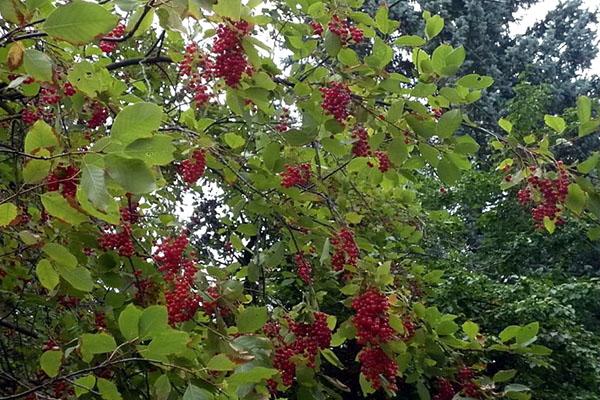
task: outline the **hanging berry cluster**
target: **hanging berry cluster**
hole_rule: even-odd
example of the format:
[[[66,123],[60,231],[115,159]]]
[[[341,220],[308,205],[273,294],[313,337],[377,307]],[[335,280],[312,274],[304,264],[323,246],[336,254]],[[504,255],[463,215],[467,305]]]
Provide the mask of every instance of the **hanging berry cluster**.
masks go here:
[[[296,165],[285,165],[285,170],[280,174],[282,179],[280,184],[285,188],[290,188],[294,186],[305,186],[309,184],[311,176],[311,166],[308,162]]]
[[[39,120],[43,120],[49,123],[53,120],[54,116],[53,107],[58,104],[63,96],[69,97],[74,95],[76,92],[71,83],[67,82],[63,84],[62,93],[60,87],[54,84],[46,83],[42,83],[38,96],[29,101],[27,107],[23,108],[21,112],[21,119],[26,125],[30,125]],[[35,78],[29,77],[22,83],[27,84],[35,83]],[[56,78],[58,79],[62,78],[62,74],[57,74]]]
[[[479,387],[474,381],[475,373],[471,368],[465,366],[460,368],[457,375],[457,379],[461,387],[462,392],[466,397],[477,399],[481,397]]]
[[[361,126],[356,126],[352,133],[352,137],[354,140],[352,148],[352,154],[356,157],[367,157],[371,155],[370,146],[368,140],[368,134],[367,129]]]
[[[79,169],[72,165],[70,165],[65,167],[59,166],[52,171],[48,176],[46,180],[46,186],[48,191],[60,191],[65,198],[72,198],[76,196]]]
[[[110,53],[116,50],[118,46],[118,42],[115,41],[101,40],[99,44],[100,49],[105,53]],[[123,36],[125,32],[126,26],[120,23],[111,31],[104,37],[111,38],[119,38]]]
[[[108,109],[98,102],[94,102],[91,106],[91,117],[86,124],[89,129],[94,129],[104,124],[108,118],[109,114]]]
[[[228,23],[220,24],[217,29],[217,36],[211,50],[216,54],[214,65],[214,73],[216,77],[223,78],[228,86],[233,87],[237,87],[241,79],[243,73],[247,72],[248,66],[247,59],[242,46],[242,39],[249,34],[252,28],[248,21],[241,20],[234,23]]]
[[[538,227],[543,227],[544,223],[544,218],[547,217],[558,225],[564,224],[564,220],[561,217],[564,203],[568,193],[568,187],[570,182],[569,175],[562,161],[558,161],[556,165],[556,177],[541,178],[535,174],[537,168],[531,165],[530,170],[533,174],[527,178],[527,186],[518,192],[518,199],[521,204],[525,206],[532,202],[538,203],[531,211],[532,217]]]
[[[378,169],[383,173],[387,172],[391,167],[391,161],[390,161],[388,153],[383,151],[377,151],[376,150],[375,155],[378,160]]]
[[[436,384],[438,392],[432,397],[432,400],[452,400],[456,393],[454,388],[451,382],[444,378],[439,378]]]
[[[165,239],[158,247],[156,252],[154,258],[159,270],[162,274],[169,287],[164,293],[166,301],[169,318],[169,323],[174,324],[190,320],[194,316],[200,305],[202,298],[192,290],[197,270],[193,261],[185,256],[184,252],[189,243],[189,239],[185,233],[181,233],[178,237]]]
[[[297,270],[297,273],[300,279],[307,285],[312,283],[312,268],[309,262],[302,253],[297,253],[294,258]]]
[[[132,257],[135,253],[135,249],[132,238],[131,226],[128,224],[124,224],[120,229],[109,230],[111,229],[105,229],[98,240],[98,243],[101,248],[106,251],[111,250],[117,250],[119,255],[125,257]]]
[[[180,171],[183,179],[187,184],[192,185],[196,183],[200,177],[202,177],[204,174],[206,166],[206,157],[204,149],[198,149],[193,152],[191,157],[181,163]]]
[[[282,112],[279,118],[279,120],[274,129],[281,133],[285,132],[290,129],[289,128],[290,113],[288,108],[283,108]]]
[[[295,377],[296,365],[293,358],[301,357],[305,359],[309,368],[314,368],[316,357],[320,349],[324,349],[330,347],[331,337],[331,331],[327,324],[327,315],[316,311],[313,315],[314,321],[311,323],[299,323],[288,319],[289,329],[294,335],[292,343],[286,344],[283,337],[279,333],[279,325],[272,325],[267,328],[269,332],[264,331],[275,341],[276,347],[273,362],[273,366],[279,370],[284,386],[291,386]]]
[[[200,107],[206,104],[210,98],[207,85],[212,78],[212,64],[208,58],[199,54],[198,47],[195,43],[190,43],[185,48],[184,58],[179,65],[179,74],[183,77],[189,77],[189,80],[185,84],[186,88],[193,93],[193,97],[197,107]],[[200,69],[193,69],[197,65]]]
[[[147,306],[153,303],[158,296],[159,292],[158,287],[154,281],[150,278],[142,278],[142,270],[136,270],[133,272],[135,279],[133,283],[136,289],[136,292],[134,298],[137,304],[139,304],[143,306]]]
[[[356,44],[361,43],[364,37],[364,34],[362,30],[356,27],[351,25],[347,20],[343,20],[336,15],[334,15],[330,21],[328,25],[329,30],[338,36],[342,44],[345,45],[353,43]]]
[[[339,232],[330,239],[331,245],[333,246],[334,252],[331,259],[332,267],[334,271],[343,271],[346,265],[356,266],[359,258],[359,250],[354,239],[354,234],[349,228],[342,228]]]
[[[343,125],[350,114],[351,92],[346,84],[339,82],[331,82],[328,87],[319,88],[323,98],[321,106],[325,113],[334,117],[339,123]]]
[[[394,338],[394,332],[389,323],[389,318],[388,314],[389,304],[387,297],[377,289],[371,288],[355,298],[352,302],[352,307],[356,313],[352,318],[352,322],[356,329],[357,342],[364,347],[360,352],[358,357],[361,364],[361,372],[374,388],[378,389],[385,386],[388,391],[394,392],[398,389],[396,383],[397,363],[384,352],[381,346]],[[385,378],[384,382],[381,377]]]
[[[309,24],[312,30],[312,33],[315,35],[321,36],[322,35],[324,30],[322,25],[319,22],[315,21],[311,21]]]

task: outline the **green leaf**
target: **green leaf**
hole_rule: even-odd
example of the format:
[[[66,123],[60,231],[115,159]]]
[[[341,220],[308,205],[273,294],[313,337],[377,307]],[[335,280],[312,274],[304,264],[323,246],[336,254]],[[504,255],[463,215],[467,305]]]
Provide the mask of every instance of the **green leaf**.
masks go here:
[[[42,249],[44,253],[45,253],[56,262],[69,268],[73,268],[77,267],[78,263],[77,258],[70,253],[68,249],[63,246],[56,243],[47,243]]]
[[[88,219],[84,214],[73,208],[61,194],[57,192],[47,192],[41,196],[42,203],[48,214],[72,225],[78,225],[84,222],[88,221]]]
[[[128,192],[136,194],[142,194],[151,192],[156,189],[155,179],[153,174],[144,161],[137,159],[130,159],[112,154],[107,156],[105,160],[106,164],[106,169],[110,177],[116,181],[120,185]]]
[[[142,102],[133,104],[126,107],[117,115],[111,129],[111,138],[120,142],[125,145],[132,143],[137,139],[151,137],[153,132],[159,129],[161,122],[164,117],[164,113],[161,107],[153,103],[146,103]]]
[[[46,259],[41,259],[38,263],[36,267],[36,275],[43,287],[51,291],[58,285],[59,281],[59,276],[52,266],[50,262]]]
[[[52,37],[64,40],[75,45],[80,45],[92,42],[96,37],[107,33],[115,27],[118,21],[118,17],[112,14],[102,6],[88,2],[80,1],[76,1],[70,4],[58,7],[47,17],[45,22],[42,27],[42,30]]]
[[[468,74],[459,79],[457,83],[459,85],[471,89],[484,89],[492,85],[494,81],[491,77],[487,76],[483,76],[476,74]]]
[[[78,378],[74,381],[74,385],[75,396],[79,397],[90,392],[94,387],[96,383],[96,376],[89,374],[91,375],[86,375]]]
[[[276,83],[272,80],[268,74],[262,71],[260,71],[253,76],[254,82],[260,87],[269,90],[275,90],[277,87]]]
[[[224,133],[223,138],[226,144],[233,149],[236,149],[241,147],[245,144],[245,140],[242,136],[236,135],[238,134],[231,132],[229,132],[225,134]]]
[[[242,9],[242,5],[240,0],[219,0],[213,7],[213,11],[220,16],[231,19],[235,21],[239,20],[241,16]]]
[[[71,285],[74,289],[85,292],[89,292],[93,290],[94,282],[91,277],[90,271],[83,267],[70,268],[65,266],[61,264],[56,264],[55,267],[60,276]]]
[[[521,328],[518,332],[516,336],[516,340],[517,344],[522,345],[526,345],[535,340],[537,334],[539,330],[539,322],[533,322]]]
[[[336,367],[340,369],[344,369],[344,365],[334,352],[330,349],[326,348],[321,350],[321,353],[327,361]]]
[[[183,395],[182,400],[211,400],[215,397],[209,391],[203,388],[199,388],[193,384],[189,384],[186,390]]]
[[[550,234],[554,233],[556,227],[555,224],[554,220],[551,219],[547,216],[545,216],[543,222],[543,224],[546,229]]]
[[[119,392],[116,385],[112,382],[106,379],[102,378],[97,378],[97,386],[103,400],[122,400],[122,397]]]
[[[401,46],[414,47],[418,47],[423,45],[426,44],[426,40],[419,36],[412,35],[408,35],[406,36],[402,36],[395,40],[394,44]]]
[[[366,57],[365,58],[365,62],[371,67],[379,70],[385,68],[393,58],[393,52],[392,48],[385,43],[381,38],[375,37],[372,54]]]
[[[498,121],[498,125],[505,131],[510,134],[511,133],[513,128],[513,124],[509,121],[503,118],[502,118]]]
[[[10,224],[17,216],[18,210],[14,204],[10,203],[4,203],[0,205],[0,226],[6,226]]]
[[[343,64],[347,66],[355,66],[360,64],[360,61],[358,56],[355,51],[349,48],[344,48],[339,51],[339,52],[337,56],[338,60]]]
[[[544,119],[546,125],[551,128],[555,131],[560,134],[563,133],[566,128],[566,123],[562,117],[550,115],[546,115],[545,114]]]
[[[165,135],[156,135],[150,138],[141,138],[134,141],[126,147],[123,153],[128,157],[144,160],[149,165],[168,165],[174,160],[173,155],[175,148],[172,144],[172,137]]]
[[[284,137],[288,144],[292,146],[302,146],[307,144],[313,141],[317,137],[317,133],[318,132],[314,131],[291,129],[283,134]]]
[[[516,392],[530,391],[531,390],[529,387],[519,384],[510,384],[505,387],[504,390],[505,393]]]
[[[265,323],[268,319],[268,316],[266,307],[258,307],[252,306],[244,309],[237,317],[237,326],[240,333],[252,333],[262,328]]]
[[[463,323],[462,328],[466,335],[471,339],[475,339],[479,332],[479,325],[471,321],[467,321]]]
[[[171,385],[168,376],[164,374],[158,377],[154,383],[153,388],[154,395],[157,400],[167,400],[171,391]]]
[[[586,194],[583,190],[579,185],[575,183],[571,183],[568,187],[568,194],[565,203],[566,206],[577,215],[581,214],[583,210],[586,203],[587,198]]]
[[[577,113],[579,121],[583,124],[583,123],[588,122],[591,118],[591,101],[589,97],[585,96],[579,96],[576,102],[577,106]]]
[[[56,350],[51,350],[43,353],[40,359],[40,364],[41,368],[48,376],[52,378],[57,376],[59,372],[63,355],[62,351]]]
[[[451,335],[456,332],[459,328],[459,327],[454,321],[448,320],[444,320],[437,325],[436,328],[438,335]]]
[[[580,173],[585,174],[587,174],[593,170],[597,165],[600,160],[600,153],[596,152],[595,152],[584,161],[577,165],[577,169]]]
[[[45,160],[32,159],[27,161],[23,169],[23,178],[24,182],[28,184],[32,184],[40,182],[46,178],[51,168],[51,161]],[[46,157],[50,155],[49,151],[43,149],[39,151],[38,150],[37,155]]]
[[[426,22],[425,33],[428,39],[430,40],[435,37],[441,32],[444,27],[444,19],[438,15],[435,15],[429,18],[428,18]]]
[[[171,329],[156,335],[150,344],[147,349],[147,354],[148,358],[159,358],[164,355],[179,354],[184,352],[189,349],[187,346],[189,339],[188,333]]]
[[[243,384],[258,383],[266,380],[272,377],[279,372],[275,369],[263,367],[254,367],[246,371],[242,371],[234,373],[228,380],[231,385],[238,386]]]
[[[230,371],[235,369],[236,364],[229,359],[226,354],[217,354],[209,360],[206,367],[208,370],[219,371]]]
[[[92,361],[93,355],[97,354],[110,353],[116,349],[116,343],[113,337],[106,333],[93,334],[87,333],[80,336],[80,350],[82,354],[82,358],[87,362]]]
[[[516,325],[512,325],[507,327],[499,334],[499,336],[500,340],[504,343],[509,342],[512,338],[516,337],[522,327]]]
[[[447,156],[444,156],[438,164],[437,169],[438,174],[440,178],[445,184],[450,185],[456,182],[459,178],[461,174],[459,169],[455,165]]]
[[[118,322],[119,328],[124,338],[129,341],[139,336],[139,323],[142,311],[133,304],[129,304],[119,315]]]
[[[102,210],[106,210],[110,199],[106,188],[105,177],[105,172],[103,168],[104,164],[103,160],[97,155],[88,154],[82,158],[81,169],[81,178],[80,187],[87,195],[88,200],[92,202],[92,204]]]
[[[425,385],[422,381],[418,381],[416,386],[417,390],[417,393],[419,397],[419,400],[429,400],[431,399],[429,391]]]
[[[34,150],[41,148],[45,148],[58,146],[59,144],[58,140],[51,127],[47,123],[42,120],[37,120],[30,129],[25,138],[24,151],[29,154],[33,154]]]
[[[324,34],[324,43],[327,54],[331,57],[336,57],[342,47],[340,39],[338,35],[328,30]]]
[[[516,375],[517,371],[518,370],[510,369],[508,370],[502,370],[497,372],[493,377],[493,381],[496,383],[505,382],[510,380]]]
[[[46,82],[52,81],[53,74],[52,67],[52,60],[47,55],[40,51],[33,49],[28,49],[24,51],[23,66],[28,75],[34,77],[37,81]]]
[[[446,112],[440,117],[438,121],[437,132],[438,136],[444,138],[448,138],[452,136],[460,126],[463,120],[461,111],[458,109],[454,109]]]
[[[143,310],[139,322],[139,335],[141,339],[150,337],[169,328],[168,321],[168,314],[165,306],[157,305],[153,305]]]

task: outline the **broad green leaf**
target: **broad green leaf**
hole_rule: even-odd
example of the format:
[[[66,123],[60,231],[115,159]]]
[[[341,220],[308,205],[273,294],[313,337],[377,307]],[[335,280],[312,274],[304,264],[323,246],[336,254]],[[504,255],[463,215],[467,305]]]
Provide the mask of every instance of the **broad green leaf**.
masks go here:
[[[492,85],[494,81],[491,77],[487,76],[483,76],[476,74],[468,74],[459,79],[457,83],[459,85],[471,89],[484,89]]]
[[[120,142],[124,145],[128,145],[138,139],[143,138],[152,137],[152,132],[159,129],[161,122],[164,117],[164,113],[161,107],[153,103],[136,103],[126,107],[118,113],[112,126],[111,131],[111,138]]]
[[[587,174],[593,170],[597,165],[600,160],[600,153],[596,152],[595,152],[584,161],[577,165],[577,169],[580,173],[585,174]]]
[[[229,132],[225,134],[224,133],[223,138],[226,144],[233,149],[236,149],[242,147],[245,143],[246,142],[244,138],[232,132]]]
[[[17,207],[11,203],[4,203],[0,205],[0,226],[7,226],[17,217],[18,211]]]
[[[502,129],[508,133],[511,133],[513,128],[513,125],[509,120],[502,118],[498,121],[498,124]]]
[[[539,322],[533,322],[525,326],[521,327],[516,336],[516,340],[517,344],[522,345],[526,345],[535,339],[537,334],[539,330]]]
[[[74,289],[85,292],[89,292],[93,290],[94,282],[91,276],[90,271],[83,267],[70,268],[65,266],[62,264],[56,264],[55,267],[60,276],[71,285]]]
[[[49,351],[45,351],[40,358],[40,364],[41,368],[48,376],[52,378],[57,376],[59,372],[63,355],[62,351],[56,350],[51,350]]]
[[[474,339],[475,339],[479,332],[479,325],[471,321],[465,321],[467,322],[463,323],[462,328],[465,333],[469,338]]]
[[[327,30],[324,35],[324,41],[325,47],[327,54],[331,57],[336,57],[340,50],[342,46],[339,36],[335,34],[329,30]]]
[[[58,146],[59,144],[58,140],[51,127],[47,123],[42,120],[38,120],[30,129],[25,138],[24,149],[26,153],[31,154],[38,148],[45,148]]]
[[[425,29],[425,33],[428,39],[430,40],[435,37],[441,32],[444,27],[444,19],[438,15],[435,15],[427,19]]]
[[[420,400],[431,400],[431,397],[428,389],[422,381],[418,381],[416,386],[419,399]]]
[[[158,377],[154,383],[153,388],[154,395],[155,395],[157,400],[167,400],[171,391],[171,385],[168,376],[164,374]]]
[[[232,375],[228,380],[231,385],[238,386],[244,384],[254,383],[258,383],[262,381],[265,381],[278,373],[279,372],[275,369],[263,367],[255,367],[245,371],[237,372]]]
[[[544,119],[546,125],[551,128],[555,131],[560,134],[564,132],[566,128],[566,123],[562,117],[550,115],[546,115],[545,114]]]
[[[450,185],[456,182],[461,175],[460,171],[450,159],[445,155],[438,164],[437,169],[438,174],[440,178],[445,184]]]
[[[42,249],[44,253],[45,253],[56,262],[65,266],[69,268],[73,268],[77,267],[78,263],[77,258],[73,255],[72,255],[68,249],[61,245],[56,243],[47,243]]]
[[[253,75],[254,82],[260,87],[269,90],[273,90],[277,88],[277,87],[276,83],[272,80],[268,74],[262,71],[261,71]]]
[[[479,144],[471,137],[467,135],[457,136],[455,140],[456,142],[455,151],[460,154],[467,155],[476,154],[479,149]]]
[[[423,45],[426,44],[426,40],[419,36],[412,35],[408,35],[406,36],[402,36],[395,40],[394,44],[401,46],[414,47],[418,47]]]
[[[23,170],[23,179],[25,183],[30,184],[39,183],[47,177],[49,172],[51,168],[51,161],[47,160],[31,159],[25,163]],[[50,155],[49,151],[43,149],[39,151],[38,150],[37,155],[46,157]]]
[[[516,325],[512,325],[507,327],[499,334],[499,336],[500,340],[505,343],[516,337],[522,327]]]
[[[568,194],[565,203],[566,206],[577,215],[581,214],[583,210],[586,203],[586,194],[583,190],[579,185],[575,183],[571,183],[568,187]]]
[[[220,16],[228,18],[235,21],[239,20],[241,16],[242,10],[242,5],[240,0],[219,0],[213,7],[213,11]]]
[[[80,187],[87,195],[89,201],[100,210],[105,211],[111,199],[107,191],[105,179],[105,172],[103,168],[104,164],[103,160],[99,156],[88,154],[82,158],[81,169],[81,178]]]
[[[508,369],[510,370],[504,370],[498,371],[495,375],[494,373],[493,380],[496,384],[497,383],[505,382],[510,380],[516,375],[517,371],[513,369]]]
[[[156,335],[148,347],[145,356],[152,359],[158,358],[159,359],[163,356],[167,355],[184,353],[188,349],[187,344],[189,340],[189,335],[185,332],[170,329]]]
[[[80,1],[76,1],[70,4],[57,7],[47,18],[41,29],[52,37],[63,40],[76,45],[83,45],[91,42],[97,37],[107,33],[115,27],[118,21],[118,17],[109,12],[107,9],[99,5],[88,2]]]
[[[360,64],[360,61],[358,56],[355,51],[349,48],[344,48],[339,51],[339,52],[337,56],[338,60],[343,64],[347,66],[355,66]]]
[[[591,101],[589,97],[585,96],[580,96],[577,100],[577,113],[579,122],[583,124],[591,119]]]
[[[440,117],[438,121],[437,132],[438,136],[444,138],[448,138],[452,136],[460,126],[462,122],[462,112],[458,109],[454,109],[446,112]]]
[[[119,328],[123,337],[127,340],[131,340],[139,336],[139,323],[142,311],[133,304],[129,304],[119,315],[118,322]]]
[[[112,382],[106,379],[102,378],[97,378],[97,387],[101,395],[102,399],[107,400],[122,400],[122,397],[118,390],[117,386]]]
[[[168,314],[165,306],[153,305],[143,310],[139,320],[139,335],[141,339],[150,337],[169,328],[168,321]]]
[[[172,144],[172,137],[165,135],[156,135],[150,138],[140,138],[129,144],[125,149],[123,153],[128,157],[142,159],[149,165],[167,165],[173,161],[173,153],[176,149]]]
[[[372,54],[366,57],[365,58],[365,62],[370,66],[376,69],[383,69],[392,60],[393,56],[393,51],[380,37],[375,37]]]
[[[182,400],[210,400],[214,399],[214,395],[204,388],[200,388],[192,384],[189,384],[186,390],[183,395]]]
[[[252,306],[244,309],[237,317],[237,326],[240,333],[252,333],[260,329],[265,323],[268,319],[267,309],[264,307],[258,307]]]
[[[113,337],[106,333],[93,334],[87,333],[80,336],[80,349],[84,361],[88,362],[92,360],[94,354],[110,353],[116,349],[116,343]]]
[[[86,375],[78,378],[74,380],[74,385],[75,396],[79,397],[90,392],[94,387],[96,383],[96,376],[89,374],[91,375]]]
[[[208,370],[219,371],[230,371],[235,369],[236,364],[229,359],[226,354],[217,354],[209,360],[206,367]]]
[[[53,72],[52,61],[47,55],[40,51],[33,49],[27,49],[24,54],[23,61],[23,66],[28,75],[32,76],[38,81],[45,82],[52,81]]]
[[[547,216],[545,216],[543,222],[543,224],[546,229],[550,234],[554,233],[556,226],[554,220],[551,219]]]
[[[41,259],[38,263],[36,267],[36,275],[43,287],[44,287],[50,291],[54,289],[58,285],[59,281],[59,276],[52,266],[50,262],[46,259]]]
[[[47,192],[41,196],[42,203],[48,214],[72,225],[78,225],[84,222],[88,221],[88,219],[84,214],[73,208],[65,198],[59,192]]]
[[[528,391],[532,390],[528,387],[520,384],[510,384],[505,387],[504,390],[505,393],[518,392]]]
[[[136,194],[142,194],[151,192],[156,189],[155,177],[144,161],[137,159],[130,159],[112,154],[105,157],[105,161],[108,174],[113,179],[128,192]]]
[[[326,360],[330,363],[336,367],[340,369],[344,369],[344,365],[334,352],[330,349],[326,348],[321,350],[321,353]]]

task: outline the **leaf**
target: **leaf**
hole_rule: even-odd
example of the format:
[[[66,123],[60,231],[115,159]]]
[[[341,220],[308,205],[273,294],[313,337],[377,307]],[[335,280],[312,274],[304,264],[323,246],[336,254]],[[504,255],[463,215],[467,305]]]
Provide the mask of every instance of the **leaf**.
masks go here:
[[[484,89],[492,85],[494,81],[491,77],[487,76],[483,76],[476,74],[468,74],[459,79],[457,83],[459,85],[471,89]]]
[[[585,174],[587,174],[593,170],[597,165],[600,160],[600,153],[596,152],[595,152],[584,161],[577,165],[577,169],[580,173]]]
[[[32,76],[38,81],[45,82],[52,81],[53,74],[52,67],[52,60],[47,55],[40,51],[33,49],[27,49],[24,54],[23,61],[23,66],[28,75]]]
[[[505,393],[516,392],[530,391],[531,390],[529,387],[519,384],[510,384],[505,387],[504,390]]]
[[[591,118],[591,101],[589,97],[585,96],[578,97],[576,102],[577,106],[577,113],[579,121],[582,124],[589,121]]]
[[[30,159],[32,160],[27,161],[23,169],[23,178],[24,182],[28,184],[32,184],[40,182],[46,178],[51,168],[51,162],[48,160]],[[47,150],[43,149],[38,152],[37,155],[46,157],[50,155],[50,154]]]
[[[426,44],[426,40],[419,36],[411,35],[405,35],[407,36],[402,36],[395,40],[394,44],[401,46],[414,47],[418,47],[423,45]]]
[[[326,30],[324,37],[324,43],[327,54],[331,57],[336,57],[340,50],[342,46],[339,36],[335,34],[329,30]]]
[[[445,184],[450,185],[456,182],[459,178],[461,174],[460,171],[448,157],[444,156],[440,161],[436,169],[440,178]]]
[[[88,200],[99,209],[105,211],[110,201],[109,195],[106,188],[105,177],[105,172],[103,168],[104,162],[99,156],[88,154],[82,158],[81,169],[81,178],[80,187],[87,195]]]
[[[59,372],[63,355],[62,351],[56,350],[51,350],[43,353],[40,359],[40,364],[41,368],[48,376],[52,378],[57,376]]]
[[[189,384],[186,390],[183,395],[182,400],[210,400],[214,398],[214,396],[207,389],[199,388],[193,384]]]
[[[226,144],[233,149],[236,149],[241,147],[245,144],[245,140],[243,137],[236,134],[232,132],[229,132],[225,134],[224,133],[223,138]]]
[[[334,352],[330,349],[326,348],[321,350],[321,353],[327,361],[336,367],[340,369],[344,369],[344,365]]]
[[[262,328],[265,323],[268,319],[268,316],[266,307],[258,307],[252,306],[244,309],[237,317],[237,326],[240,333],[252,333]]]
[[[18,210],[14,204],[10,203],[4,203],[0,205],[0,226],[6,226],[10,224],[17,216]]]
[[[36,275],[43,287],[50,291],[54,289],[59,283],[59,276],[52,266],[50,262],[46,259],[41,259],[38,263],[36,267]]]
[[[129,304],[119,315],[118,322],[119,328],[124,338],[129,341],[139,336],[139,323],[142,311],[133,304]]]
[[[505,343],[509,341],[517,335],[521,328],[521,327],[516,325],[513,325],[506,327],[499,335],[500,340]]]
[[[168,314],[165,306],[153,305],[143,310],[139,322],[139,337],[142,339],[149,337],[168,329]]]
[[[389,64],[393,57],[393,52],[392,48],[385,43],[381,38],[375,37],[372,54],[366,57],[365,58],[365,62],[371,67],[379,70],[384,68]]]
[[[517,371],[513,369],[508,369],[510,370],[502,370],[497,372],[493,377],[493,381],[496,383],[505,382],[510,380],[516,375]]]
[[[118,21],[118,17],[112,14],[106,9],[99,5],[82,1],[76,1],[70,4],[58,7],[47,17],[45,22],[42,27],[42,30],[52,37],[63,40],[76,45],[80,45],[90,43],[98,36],[106,34],[114,28]]]
[[[84,214],[73,208],[61,194],[56,192],[49,192],[42,195],[41,198],[42,203],[48,214],[72,225],[78,225],[84,222],[88,221],[88,219]]]
[[[120,142],[124,145],[128,145],[138,139],[152,136],[152,132],[158,130],[164,117],[164,113],[161,107],[156,104],[143,102],[130,105],[121,110],[116,117],[111,129],[111,138]]]
[[[242,384],[257,383],[264,381],[272,377],[279,372],[275,369],[263,367],[253,367],[252,369],[245,371],[237,372],[232,375],[228,380],[231,385],[237,386]]]
[[[151,192],[156,189],[155,179],[153,174],[144,161],[137,159],[130,159],[112,154],[107,156],[105,160],[106,164],[106,169],[110,177],[116,181],[124,189],[128,192],[136,194],[142,194]]]
[[[116,343],[113,337],[106,333],[93,334],[87,333],[80,336],[80,350],[82,354],[82,358],[87,362],[92,361],[93,355],[97,354],[110,353],[116,349]]]
[[[300,130],[296,129],[292,129],[282,134],[285,139],[289,145],[294,146],[302,146],[311,142],[317,137],[317,131]]]
[[[148,358],[159,358],[164,355],[179,354],[189,350],[187,346],[189,339],[188,333],[171,329],[169,329],[155,336],[147,349],[147,354]]]
[[[461,111],[458,109],[454,109],[446,112],[442,115],[438,121],[437,132],[438,136],[444,138],[448,138],[452,136],[460,126],[463,120]]]
[[[96,383],[96,376],[89,374],[91,375],[86,375],[81,377],[74,380],[74,385],[75,396],[79,397],[90,392],[94,387]]]
[[[213,11],[220,16],[236,21],[240,19],[242,10],[242,5],[240,0],[219,0],[213,7]]]
[[[430,400],[431,398],[429,391],[425,385],[422,381],[418,381],[416,386],[418,395],[420,400]]]
[[[539,330],[539,322],[533,322],[521,328],[518,332],[516,336],[516,340],[517,344],[522,345],[526,345],[535,339],[537,334]]]
[[[10,45],[8,52],[6,61],[8,67],[10,71],[14,70],[18,68],[22,65],[23,61],[24,51],[24,45],[20,42],[15,42]]]
[[[556,227],[555,224],[554,220],[551,219],[547,216],[545,216],[543,222],[543,224],[546,229],[550,234],[554,233]]]
[[[513,128],[513,124],[508,120],[503,118],[500,118],[499,122],[498,120],[498,125],[504,130],[508,133],[511,133]]]
[[[344,48],[339,51],[339,52],[337,56],[338,60],[343,64],[347,66],[355,66],[360,64],[360,61],[358,56],[355,51],[349,48]]]
[[[568,192],[565,203],[566,206],[577,215],[581,214],[583,210],[586,203],[587,198],[586,194],[583,190],[579,185],[575,183],[571,183],[568,187]]]
[[[94,282],[91,277],[90,271],[83,267],[69,268],[61,264],[56,264],[56,269],[60,276],[71,285],[74,289],[85,292],[89,292],[93,290]]]
[[[235,369],[236,364],[229,359],[226,354],[217,354],[209,360],[206,367],[208,370],[219,371],[230,371]]]
[[[33,154],[34,150],[41,148],[45,148],[57,146],[59,145],[58,140],[51,127],[47,123],[42,120],[37,120],[29,130],[25,138],[24,147],[24,151],[29,154]]]
[[[122,397],[119,392],[116,385],[112,382],[106,379],[102,378],[97,378],[97,386],[103,400],[122,400]]]
[[[462,328],[465,333],[469,338],[474,339],[475,339],[479,332],[479,325],[471,321],[467,321],[463,323]]]
[[[560,134],[563,133],[566,128],[566,123],[562,117],[550,115],[545,115],[544,118],[545,124],[551,128],[555,131]]]
[[[172,137],[165,135],[156,135],[150,138],[140,138],[131,143],[125,148],[124,153],[127,157],[142,159],[149,165],[168,165],[174,160],[173,155],[175,148],[172,144]]]
[[[69,268],[73,268],[77,267],[78,263],[77,258],[71,254],[69,250],[63,246],[56,243],[47,243],[42,249],[44,253],[45,253],[56,262]]]
[[[425,33],[428,39],[430,40],[436,36],[441,32],[444,27],[444,19],[438,15],[431,16],[426,22]]]
[[[153,385],[153,391],[155,396],[157,400],[167,400],[171,391],[171,385],[168,377],[165,373],[157,378]]]

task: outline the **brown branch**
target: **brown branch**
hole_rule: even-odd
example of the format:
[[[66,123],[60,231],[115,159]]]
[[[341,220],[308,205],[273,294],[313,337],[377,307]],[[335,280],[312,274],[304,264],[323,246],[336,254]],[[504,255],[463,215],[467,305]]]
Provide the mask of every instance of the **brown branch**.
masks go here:
[[[0,321],[0,326],[2,326],[6,328],[11,329],[33,338],[38,338],[38,334],[32,331],[25,328],[23,328],[12,323],[7,321],[1,320]]]
[[[154,57],[147,57],[149,58],[142,57],[129,59],[109,64],[106,67],[109,71],[117,69],[134,65],[145,64],[167,63],[171,63],[174,61],[170,57],[164,56],[158,56]]]

